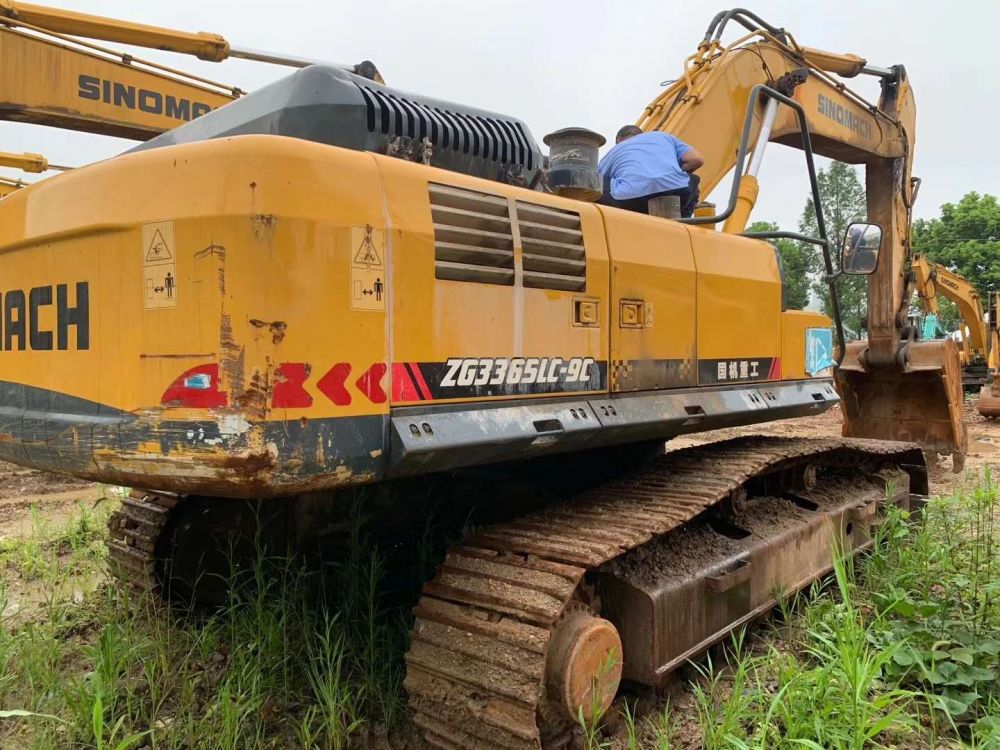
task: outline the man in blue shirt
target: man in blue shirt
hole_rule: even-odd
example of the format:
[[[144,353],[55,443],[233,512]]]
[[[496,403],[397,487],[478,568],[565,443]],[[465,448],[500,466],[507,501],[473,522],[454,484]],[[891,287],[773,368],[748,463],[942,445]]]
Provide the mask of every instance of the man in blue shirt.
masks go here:
[[[649,214],[648,203],[650,199],[665,196],[680,196],[682,217],[690,217],[699,199],[699,177],[692,173],[703,165],[704,159],[698,151],[670,134],[656,131],[644,132],[635,125],[627,125],[618,130],[615,144],[599,162],[598,169],[604,181],[604,194],[601,203]]]

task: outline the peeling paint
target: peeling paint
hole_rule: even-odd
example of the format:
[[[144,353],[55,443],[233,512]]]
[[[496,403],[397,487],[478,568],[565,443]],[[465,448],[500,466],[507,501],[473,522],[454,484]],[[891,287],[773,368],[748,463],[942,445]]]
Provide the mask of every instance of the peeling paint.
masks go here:
[[[264,242],[269,245],[273,244],[277,221],[277,217],[272,214],[252,214],[251,219],[255,241]]]
[[[217,421],[219,426],[219,430],[221,435],[228,438],[241,436],[250,430],[251,425],[241,413],[230,414],[221,414]]]
[[[260,329],[267,328],[272,336],[272,343],[277,344],[281,343],[285,336],[287,328],[287,323],[280,321],[269,322],[254,318],[250,318],[249,323],[256,328]]]

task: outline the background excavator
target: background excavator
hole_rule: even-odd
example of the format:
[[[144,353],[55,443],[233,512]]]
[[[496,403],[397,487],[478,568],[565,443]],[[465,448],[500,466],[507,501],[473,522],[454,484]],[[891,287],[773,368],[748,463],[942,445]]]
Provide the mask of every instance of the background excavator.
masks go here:
[[[927,314],[938,316],[938,294],[951,301],[957,306],[961,319],[961,341],[960,358],[963,374],[963,387],[967,390],[978,391],[986,381],[988,365],[989,341],[986,317],[978,293],[972,284],[943,266],[933,262],[922,256],[915,256],[912,265],[914,277],[915,290]]]
[[[300,68],[316,62],[298,57],[236,47],[220,35],[206,32],[187,32],[8,0],[0,0],[0,119],[144,141],[228,103],[246,93],[240,89],[95,44],[96,40],[174,52],[213,62],[236,58]],[[66,167],[51,166],[43,156],[35,154],[0,154],[0,165],[35,174]],[[381,80],[374,65],[368,61],[344,68],[363,76]],[[0,195],[11,192],[26,183],[5,178],[0,185]]]
[[[312,65],[115,157],[44,181],[0,200],[0,258],[5,270],[0,365],[0,459],[136,488],[111,520],[110,559],[121,578],[171,596],[200,597],[203,585],[226,579],[243,539],[298,549],[336,549],[348,509],[360,502],[376,519],[375,532],[398,554],[419,538],[428,496],[462,506],[472,528],[449,551],[417,601],[405,680],[414,721],[435,748],[563,748],[575,723],[609,707],[622,679],[659,686],[673,669],[831,569],[833,554],[867,548],[888,506],[915,507],[928,487],[923,448],[964,455],[958,352],[953,342],[918,342],[906,325],[914,106],[905,71],[798,46],[790,34],[741,9],[717,15],[681,78],[645,110],[640,127],[669,129],[704,153],[706,192],[734,169],[729,204],[717,215],[674,221],[575,200],[597,181],[595,136],[577,129],[547,135],[548,163],[522,120],[398,90],[341,69]],[[772,140],[802,148],[816,204],[819,236],[779,233],[815,245],[824,259],[834,315],[782,308],[782,271],[768,235],[743,236],[766,144]],[[870,223],[850,227],[836,271],[815,178],[813,151],[866,165]],[[820,413],[840,402],[848,437],[827,440],[745,437],[664,453],[664,441],[678,435]],[[844,343],[835,285],[842,273],[869,275],[869,340]],[[881,80],[881,101],[868,104],[835,78],[866,73]],[[720,39],[732,23],[749,34],[726,46]]]
[[[982,416],[989,418],[1000,418],[1000,333],[998,333],[998,303],[1000,303],[1000,293],[994,291],[989,293],[989,302],[986,320],[988,360],[987,361],[988,369],[986,382],[981,389],[977,401],[977,409]]]

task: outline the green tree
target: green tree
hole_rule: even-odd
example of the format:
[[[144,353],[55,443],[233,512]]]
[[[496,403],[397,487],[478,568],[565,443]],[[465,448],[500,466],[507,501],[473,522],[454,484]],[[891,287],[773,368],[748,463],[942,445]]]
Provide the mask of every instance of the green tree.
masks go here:
[[[995,196],[969,192],[956,204],[947,203],[942,206],[940,218],[914,221],[912,235],[914,251],[925,255],[931,260],[941,264],[974,284],[984,301],[988,291],[1000,289],[1000,204]]]
[[[785,239],[769,240],[777,250],[781,260],[784,283],[784,299],[787,309],[804,309],[808,303],[811,289],[811,276],[821,268],[816,248]],[[779,232],[778,224],[759,220],[748,227],[747,232]]]
[[[867,213],[865,190],[854,167],[845,163],[833,161],[829,168],[818,172],[817,179],[827,235],[831,243],[831,251],[836,257],[842,239],[850,223],[865,220]],[[845,276],[838,281],[839,302],[847,338],[860,338],[862,334],[862,323],[867,313],[867,282],[864,276]],[[810,194],[803,211],[799,224],[799,231],[806,235],[819,236],[815,204]],[[816,281],[813,287],[822,301],[825,313],[833,316],[826,282]]]

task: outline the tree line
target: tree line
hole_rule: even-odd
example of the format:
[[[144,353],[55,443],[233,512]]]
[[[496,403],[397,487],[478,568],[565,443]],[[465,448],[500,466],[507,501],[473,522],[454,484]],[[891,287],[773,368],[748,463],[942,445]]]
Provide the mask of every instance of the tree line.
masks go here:
[[[995,196],[970,191],[958,203],[944,203],[938,217],[913,221],[911,238],[914,253],[924,255],[970,281],[979,292],[985,308],[988,291],[1000,289],[1000,204]],[[854,166],[833,161],[828,168],[819,170],[817,179],[828,237],[833,244],[834,257],[838,254],[840,242],[850,222],[865,222],[867,213],[865,190]],[[820,254],[815,246],[788,240],[774,240],[773,244],[780,255],[785,283],[785,301],[789,309],[802,309],[817,299],[827,315],[832,314],[826,285],[822,278],[823,268]],[[867,296],[866,277],[843,277],[838,284],[841,311],[847,335],[851,338],[863,338]],[[804,234],[818,236],[815,205],[811,196],[806,200],[797,229]],[[946,300],[939,300],[939,324],[946,330],[955,330],[959,324],[957,308]],[[748,231],[777,231],[778,226],[771,222],[758,221],[748,227]]]

